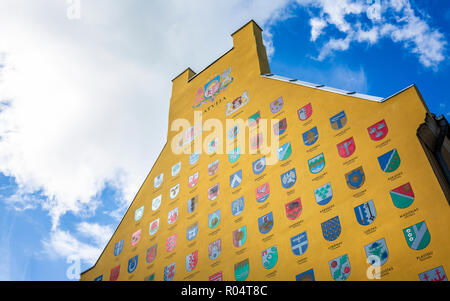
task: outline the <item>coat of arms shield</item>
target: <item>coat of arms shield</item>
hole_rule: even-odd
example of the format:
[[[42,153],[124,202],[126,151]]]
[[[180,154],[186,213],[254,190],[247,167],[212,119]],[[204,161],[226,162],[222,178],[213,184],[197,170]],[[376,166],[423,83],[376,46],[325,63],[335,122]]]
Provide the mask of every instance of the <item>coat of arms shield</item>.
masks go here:
[[[322,206],[328,204],[331,200],[333,196],[332,187],[331,189],[331,184],[330,182],[321,186],[314,190],[315,197],[316,203]]]
[[[325,161],[324,154],[322,153],[308,160],[308,164],[310,172],[314,174],[316,174],[320,172],[324,169],[325,165]]]
[[[266,160],[265,156],[262,157],[253,162],[252,166],[253,172],[256,176],[257,175],[261,173],[265,170],[266,166]]]
[[[273,129],[274,133],[276,136],[280,136],[280,135],[284,134],[287,129],[287,122],[286,118],[283,119],[277,122],[273,125]]]
[[[348,187],[354,190],[358,189],[359,188],[364,184],[365,180],[365,174],[363,169],[362,166],[359,167],[345,174],[346,184],[347,182]]]
[[[301,200],[302,199],[298,198],[294,200],[286,204],[285,203],[286,217],[290,220],[294,220],[300,216],[302,211],[302,207]]]
[[[230,175],[229,181],[230,185],[231,188],[235,188],[239,186],[241,184],[242,178],[242,170],[240,170]]]
[[[134,246],[139,242],[141,237],[141,233],[142,229],[140,229],[138,230],[132,234],[131,241],[131,245]]]
[[[335,130],[338,130],[342,128],[346,125],[347,121],[347,117],[345,113],[345,111],[341,111],[341,112],[337,114],[330,118],[331,127]]]
[[[208,255],[211,260],[213,260],[217,259],[221,252],[221,239],[219,239],[213,242],[208,245]]]
[[[157,219],[150,223],[149,228],[149,234],[152,235],[156,234],[159,228],[159,224],[160,218]]]
[[[138,221],[142,218],[144,211],[144,206],[141,206],[141,207],[135,210],[134,220],[137,222]]]
[[[269,212],[269,213],[259,218],[258,219],[258,223],[259,231],[263,234],[270,232],[274,225],[273,213],[271,212]]]
[[[190,241],[194,239],[197,236],[198,232],[198,222],[195,223],[187,228],[187,232],[186,237],[187,235],[187,240]]]
[[[188,180],[188,184],[189,188],[193,188],[198,182],[199,178],[199,173],[198,171],[196,172],[192,175],[190,176]]]
[[[221,217],[221,213],[220,209],[219,209],[214,212],[208,215],[208,227],[211,229],[213,229],[219,225]]]
[[[261,255],[262,259],[262,263],[264,268],[266,269],[270,269],[274,267],[276,264],[278,260],[278,258],[277,245],[270,247],[267,249],[263,250]]]
[[[160,195],[156,197],[152,200],[152,211],[154,211],[158,210],[161,204],[162,196],[163,195]]]
[[[198,250],[195,251],[191,253],[186,256],[186,270],[189,272],[193,270],[196,266],[198,262]]]
[[[349,157],[350,156],[355,152],[356,147],[353,136],[350,138],[345,140],[337,145],[338,153],[340,157],[345,158]]]
[[[370,137],[372,140],[377,141],[381,140],[386,136],[388,132],[388,128],[386,123],[385,120],[381,120],[368,128],[368,132]]]
[[[176,268],[176,264],[175,262],[169,265],[164,268],[164,281],[169,281],[173,280],[173,279],[175,275]]]
[[[321,225],[323,236],[327,241],[333,241],[337,239],[341,233],[341,228],[340,221],[338,216],[335,217],[330,219],[322,223]]]
[[[232,232],[233,240],[233,245],[236,247],[240,247],[246,242],[247,236],[247,228],[248,227],[244,226]]]
[[[211,201],[215,200],[217,197],[219,193],[219,183],[216,184],[208,189],[208,199]]]
[[[351,270],[349,259],[347,254],[338,257],[330,261],[329,262],[330,271],[333,279],[337,281],[341,281],[345,280],[349,277]]]
[[[431,237],[425,221],[423,221],[411,226],[404,229],[403,228],[403,233],[406,241],[409,247],[414,250],[421,250],[428,246],[429,242],[430,244]]]
[[[243,281],[248,277],[249,273],[249,262],[248,258],[236,264],[235,265],[234,271],[235,273],[235,277],[236,281]]]
[[[291,249],[294,254],[298,256],[304,254],[306,251],[308,247],[308,241],[306,231],[303,232],[290,238],[291,245]]]
[[[295,168],[292,169],[284,173],[280,176],[282,185],[285,189],[288,189],[292,187],[295,183],[297,178]]]
[[[302,134],[303,142],[306,146],[310,146],[312,145],[318,140],[319,136],[318,132],[317,127],[313,127],[313,128],[309,130]]]
[[[175,199],[178,196],[180,188],[180,184],[177,184],[171,188],[170,191],[169,195],[171,199]]]
[[[283,107],[283,99],[284,98],[280,97],[279,98],[271,102],[270,105],[271,112],[274,114],[279,112]]]
[[[147,249],[146,259],[147,263],[152,263],[155,259],[157,255],[157,244],[154,245]]]
[[[279,147],[277,151],[278,155],[278,160],[280,161],[284,161],[288,159],[291,155],[292,153],[292,149],[291,144],[292,143],[288,142],[286,143],[280,147]]]
[[[128,273],[133,273],[135,270],[137,266],[138,262],[138,255],[135,256],[129,259],[128,266],[127,271],[128,269]]]
[[[231,205],[232,214],[233,216],[237,216],[243,212],[245,204],[244,199],[244,197],[240,197],[240,198],[232,202]]]
[[[312,114],[312,107],[311,103],[308,103],[308,104],[301,108],[297,111],[298,117],[301,121],[306,121]]]
[[[389,255],[388,252],[387,246],[384,238],[382,238],[365,246],[365,250],[367,257],[369,263],[373,266],[380,266],[384,264],[387,260]]]
[[[166,239],[166,251],[169,252],[173,251],[175,249],[177,241],[177,234],[174,234]]]
[[[394,171],[397,170],[400,164],[400,157],[396,149],[394,149],[378,157],[378,161],[381,168],[384,172],[389,173]]]
[[[354,210],[358,223],[365,226],[370,224],[374,221],[376,216],[376,212],[373,200],[370,200],[360,205],[355,207]]]
[[[260,186],[255,189],[256,201],[259,203],[261,203],[267,200],[270,194],[270,187],[268,182]]]
[[[408,207],[413,203],[414,199],[415,196],[412,188],[410,183],[406,183],[390,191],[390,195],[394,205],[398,208],[403,209]]]

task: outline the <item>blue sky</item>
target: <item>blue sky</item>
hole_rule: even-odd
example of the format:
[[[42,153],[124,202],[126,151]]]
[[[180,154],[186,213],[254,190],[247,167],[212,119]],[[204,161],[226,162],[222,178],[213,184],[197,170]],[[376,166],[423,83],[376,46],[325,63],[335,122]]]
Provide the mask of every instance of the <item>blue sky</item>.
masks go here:
[[[172,79],[187,67],[200,71],[232,47],[231,33],[253,18],[264,30],[264,39],[269,55],[271,71],[275,74],[382,97],[387,97],[414,83],[418,86],[431,112],[450,118],[450,100],[445,88],[449,79],[450,3],[444,0],[334,1],[323,0],[271,1],[184,1],[80,1],[38,0],[34,1],[4,0],[0,4],[0,140],[0,280],[72,280],[66,275],[78,257],[81,272],[93,264],[114,231],[165,143],[168,108]]]

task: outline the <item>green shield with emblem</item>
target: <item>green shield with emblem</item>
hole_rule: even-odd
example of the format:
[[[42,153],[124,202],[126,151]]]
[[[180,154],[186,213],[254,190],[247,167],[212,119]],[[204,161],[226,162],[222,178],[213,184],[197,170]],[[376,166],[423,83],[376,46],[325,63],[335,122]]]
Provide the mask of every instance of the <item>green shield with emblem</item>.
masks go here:
[[[426,224],[425,221],[423,221],[416,224],[406,228],[403,231],[404,236],[409,247],[415,250],[421,250],[428,246],[429,243],[431,239],[431,237]]]

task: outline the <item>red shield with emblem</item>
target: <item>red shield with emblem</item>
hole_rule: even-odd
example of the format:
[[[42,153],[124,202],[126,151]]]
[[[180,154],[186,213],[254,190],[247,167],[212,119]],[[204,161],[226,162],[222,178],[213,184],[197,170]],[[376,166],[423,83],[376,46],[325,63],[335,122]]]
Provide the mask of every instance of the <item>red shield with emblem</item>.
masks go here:
[[[209,281],[222,281],[223,279],[222,272],[219,272],[213,275],[209,276]]]
[[[219,161],[218,159],[208,165],[208,175],[211,176],[215,174],[216,174],[217,171],[219,166]]]
[[[186,256],[186,269],[187,271],[191,271],[196,267],[198,260],[198,250],[197,250],[192,253]]]
[[[111,268],[110,277],[110,281],[116,281],[118,279],[120,271],[120,265],[116,267],[112,269]]]
[[[197,172],[190,176],[188,181],[188,185],[191,189],[192,188],[198,183],[199,176],[199,172],[197,170]]]
[[[157,251],[157,245],[155,245],[151,247],[147,250],[147,254],[146,259],[148,263],[152,263],[156,257]]]
[[[386,136],[388,132],[388,128],[386,123],[385,120],[382,120],[371,126],[368,129],[369,134],[371,139],[375,141],[378,141],[382,139]]]
[[[258,134],[254,136],[250,139],[250,146],[252,150],[256,150],[259,149],[262,143],[263,138],[263,134],[261,133]]]
[[[300,216],[302,211],[301,199],[299,198],[295,200],[290,202],[285,205],[287,219],[294,220]]]
[[[299,109],[298,112],[298,116],[301,121],[304,121],[308,119],[312,114],[312,107],[311,103],[310,103],[305,106]]]
[[[173,251],[176,246],[177,238],[177,234],[175,234],[167,238],[166,243],[166,251],[169,252]]]
[[[346,158],[352,155],[355,151],[356,147],[353,137],[350,138],[338,144],[337,145],[338,152],[339,154],[342,158]]]
[[[134,246],[140,241],[142,229],[139,229],[139,230],[132,234],[131,243],[132,246]]]

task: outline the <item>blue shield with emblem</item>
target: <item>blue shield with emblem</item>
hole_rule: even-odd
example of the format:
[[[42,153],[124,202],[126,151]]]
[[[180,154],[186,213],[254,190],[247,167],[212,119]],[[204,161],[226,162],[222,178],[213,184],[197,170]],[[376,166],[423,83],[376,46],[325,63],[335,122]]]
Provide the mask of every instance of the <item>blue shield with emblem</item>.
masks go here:
[[[354,190],[358,189],[359,188],[364,184],[365,180],[365,174],[363,169],[362,166],[359,167],[345,174],[346,184],[347,182],[348,187]]]
[[[304,254],[306,251],[308,247],[308,241],[306,232],[307,231],[303,232],[290,238],[291,245],[291,249],[294,254],[298,256]]]
[[[369,201],[355,207],[354,210],[358,223],[365,226],[371,224],[374,220],[376,216],[376,212],[373,200],[369,200]]]
[[[173,280],[174,276],[175,276],[176,266],[176,262],[173,263],[169,265],[164,268],[164,281],[169,281]]]
[[[331,189],[331,184],[330,182],[326,184],[325,184],[314,190],[316,202],[320,205],[325,205],[330,202],[333,196],[332,187]]]
[[[327,241],[332,241],[336,240],[339,236],[341,232],[341,228],[340,221],[338,216],[335,217],[330,219],[322,223],[321,225],[323,236]]]
[[[292,149],[291,144],[292,143],[288,142],[287,143],[278,148],[277,152],[278,154],[278,159],[279,161],[283,161],[288,159],[292,153]]]
[[[439,266],[419,274],[419,279],[422,281],[448,281],[448,277],[447,277],[445,272],[443,268],[443,266]]]
[[[241,184],[242,178],[242,170],[240,170],[230,175],[230,184],[231,188],[235,188],[239,186]]]
[[[115,244],[114,251],[114,256],[117,256],[122,252],[124,244],[124,240],[122,240],[120,241]]]
[[[292,169],[284,173],[280,176],[282,185],[285,189],[288,189],[292,187],[296,182],[297,176],[296,178],[296,173],[295,168]]]
[[[103,275],[101,275],[97,277],[93,280],[96,281],[103,281]]]
[[[315,281],[314,272],[314,270],[312,269],[309,270],[304,272],[300,274],[296,275],[296,281]]]
[[[335,130],[338,130],[342,128],[346,125],[347,121],[347,117],[346,116],[345,111],[343,111],[339,113],[330,118],[331,127]]]
[[[317,127],[315,127],[311,129],[302,134],[304,144],[307,146],[311,146],[312,145],[317,141],[319,137]]]
[[[270,232],[273,227],[274,223],[273,216],[272,212],[269,213],[259,218],[258,219],[259,231],[263,234]]]
[[[365,246],[365,250],[367,257],[368,262],[373,266],[380,266],[384,264],[387,260],[389,255],[388,252],[387,246],[384,238],[382,238]]]
[[[198,222],[196,222],[196,223],[192,225],[187,228],[187,232],[186,237],[187,235],[187,240],[191,241],[192,240],[197,236],[198,232]]]
[[[194,165],[199,159],[200,154],[196,152],[195,152],[189,156],[189,161],[190,165]]]
[[[237,216],[243,212],[245,204],[244,199],[244,197],[243,196],[238,199],[232,202],[231,205],[232,214],[233,216]]]
[[[133,273],[135,270],[137,266],[138,262],[138,255],[135,256],[129,259],[128,266],[128,273]]]
[[[380,167],[384,172],[389,173],[394,171],[397,170],[400,164],[400,157],[396,149],[394,149],[378,157],[378,159]]]
[[[311,173],[316,174],[320,172],[324,169],[325,165],[325,159],[323,153],[320,154],[308,160],[309,169]]]
[[[263,157],[253,162],[252,167],[253,165],[253,172],[256,176],[257,175],[261,173],[265,170],[266,164],[265,156],[263,156]]]

